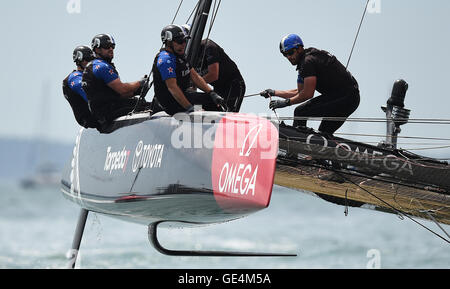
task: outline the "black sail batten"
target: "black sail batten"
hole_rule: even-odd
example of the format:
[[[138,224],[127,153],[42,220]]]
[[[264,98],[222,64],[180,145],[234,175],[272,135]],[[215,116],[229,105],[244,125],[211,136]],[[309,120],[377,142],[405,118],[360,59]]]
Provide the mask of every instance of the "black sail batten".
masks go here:
[[[188,62],[192,65],[194,65],[198,59],[200,47],[203,36],[208,18],[210,9],[211,8],[212,0],[200,0],[192,23],[191,28],[190,34],[191,38],[187,45],[186,50],[186,58]]]

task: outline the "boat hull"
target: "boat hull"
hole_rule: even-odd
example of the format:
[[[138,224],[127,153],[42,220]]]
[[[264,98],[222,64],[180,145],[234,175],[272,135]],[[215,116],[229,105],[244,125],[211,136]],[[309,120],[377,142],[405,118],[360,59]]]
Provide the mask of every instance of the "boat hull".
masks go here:
[[[275,184],[286,187],[311,193],[325,200],[344,206],[362,207],[399,214],[406,214],[430,220],[434,219],[441,223],[450,224],[450,195],[449,190],[450,168],[448,164],[434,160],[425,158],[402,151],[390,150],[331,136],[324,135],[309,129],[298,129],[288,126],[280,126],[280,154],[278,158]]]
[[[275,170],[278,144],[278,131],[268,120],[246,115],[202,112],[173,118],[166,115],[154,116],[143,114],[123,118],[115,122],[116,127],[109,134],[101,134],[95,130],[80,130],[71,159],[64,171],[62,181],[62,189],[64,196],[87,210],[114,216],[134,222],[147,224],[160,221],[173,221],[191,223],[211,223],[224,222],[242,217],[267,207],[270,201]],[[264,160],[250,156],[240,156],[240,151],[259,151],[260,138],[265,133],[274,137],[269,144],[274,146],[268,158]],[[221,146],[220,141],[233,138],[230,148]],[[244,132],[236,135],[236,131]],[[251,143],[255,138],[259,141]]]

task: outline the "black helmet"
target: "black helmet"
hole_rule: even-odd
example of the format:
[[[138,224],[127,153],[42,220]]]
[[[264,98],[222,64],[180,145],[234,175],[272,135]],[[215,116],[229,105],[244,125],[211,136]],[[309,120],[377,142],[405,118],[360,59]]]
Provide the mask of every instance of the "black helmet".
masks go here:
[[[100,48],[109,49],[110,47],[115,48],[115,42],[113,37],[107,34],[97,34],[93,39],[91,43],[91,46],[92,50],[95,50],[95,48]]]
[[[183,28],[181,26],[172,24],[163,28],[162,32],[161,33],[161,39],[163,43],[167,43],[165,42],[170,41],[184,40],[188,38],[188,37],[185,33]]]
[[[78,64],[82,62],[83,61],[88,61],[88,62],[94,59],[95,59],[95,57],[93,51],[87,46],[78,46],[74,49],[73,54],[73,61]]]
[[[184,24],[180,26],[183,28],[183,29],[186,35],[189,36],[191,28],[191,25],[189,24]]]

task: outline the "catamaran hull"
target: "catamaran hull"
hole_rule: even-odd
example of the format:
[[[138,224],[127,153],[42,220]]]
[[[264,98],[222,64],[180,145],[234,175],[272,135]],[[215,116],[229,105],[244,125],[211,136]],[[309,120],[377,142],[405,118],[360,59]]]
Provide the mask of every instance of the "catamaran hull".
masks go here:
[[[322,134],[309,129],[298,129],[284,125],[280,125],[280,154],[278,158],[275,182],[278,185],[311,193],[333,203],[346,206],[364,207],[394,213],[400,212],[427,219],[435,219],[439,222],[450,225],[450,166],[446,163],[421,157],[405,151],[386,149]]]
[[[62,189],[64,196],[87,210],[114,216],[129,221],[146,224],[162,221],[174,221],[190,223],[209,223],[224,222],[242,217],[267,207],[270,201],[275,171],[278,145],[278,131],[268,120],[241,114],[228,114],[203,112],[174,118],[166,115],[154,116],[142,114],[117,120],[110,134],[101,134],[95,130],[81,129],[77,137],[72,157],[64,171],[62,181]]]

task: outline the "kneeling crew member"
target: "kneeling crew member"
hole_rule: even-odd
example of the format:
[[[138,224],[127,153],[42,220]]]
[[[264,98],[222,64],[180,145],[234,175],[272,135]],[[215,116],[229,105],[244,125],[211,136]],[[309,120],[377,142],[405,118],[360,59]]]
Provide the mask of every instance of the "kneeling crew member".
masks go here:
[[[193,105],[202,105],[204,110],[220,111],[224,101],[218,94],[213,91],[203,79],[190,65],[185,59],[184,55],[186,46],[187,35],[184,32],[181,26],[175,25],[169,25],[162,30],[161,37],[165,46],[156,56],[153,66],[155,96],[159,103],[169,115],[173,115],[180,112],[193,112]],[[191,82],[205,93],[200,93],[188,91]]]
[[[104,127],[108,125],[115,119],[131,112],[136,106],[138,99],[134,97],[140,93],[145,82],[145,78],[138,82],[124,83],[120,80],[119,74],[112,62],[114,57],[115,41],[110,35],[104,34],[99,34],[94,37],[91,46],[97,58],[88,64],[83,74],[83,88],[87,95],[89,102],[89,106],[93,114]]]
[[[273,109],[281,108],[295,104],[302,103],[295,109],[294,116],[299,118],[316,117],[339,117],[345,119],[336,121],[328,120],[323,120],[320,125],[319,131],[332,134],[344,124],[346,118],[356,110],[359,105],[360,99],[360,95],[357,81],[341,62],[336,59],[337,58],[326,51],[310,48],[305,49],[302,40],[298,35],[291,34],[286,36],[281,40],[280,47],[280,52],[289,60],[292,65],[297,66],[298,74],[297,89],[287,91],[268,89],[262,92],[261,95],[267,98],[271,96],[278,96],[286,100],[274,100],[270,102],[270,108]],[[294,119],[294,126],[299,127],[305,127],[307,122],[306,119]],[[321,95],[313,98],[316,89]]]
[[[65,98],[69,103],[73,111],[75,118],[79,125],[86,128],[97,128],[99,124],[96,119],[91,113],[88,106],[88,100],[86,95],[82,88],[82,75],[84,69],[89,62],[95,58],[92,50],[87,46],[77,46],[73,52],[73,60],[78,67],[64,79],[62,87]]]
[[[246,89],[245,82],[235,62],[225,53],[224,49],[212,40],[210,39],[204,39],[201,43],[198,56],[200,56],[195,66],[195,67],[199,73],[208,84],[212,85],[215,91],[225,99],[228,111],[235,112],[239,112]],[[183,27],[188,36],[190,32],[190,24],[184,24]]]

